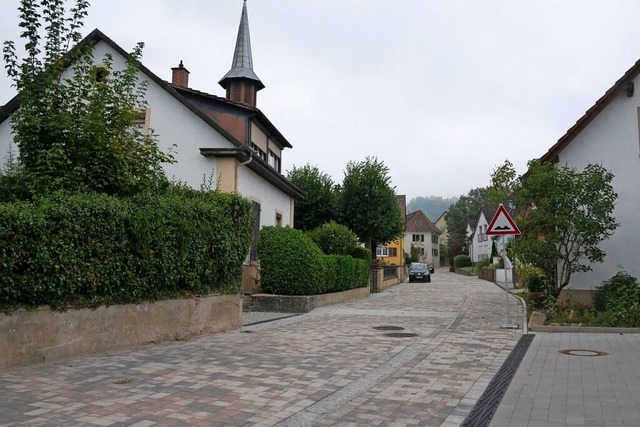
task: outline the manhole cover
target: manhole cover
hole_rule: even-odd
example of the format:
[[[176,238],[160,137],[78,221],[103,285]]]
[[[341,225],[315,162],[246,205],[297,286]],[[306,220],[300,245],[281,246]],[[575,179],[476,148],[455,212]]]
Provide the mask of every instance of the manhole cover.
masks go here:
[[[397,332],[393,333],[388,333],[384,335],[388,337],[399,338],[414,337],[418,336],[417,334],[413,333],[400,332]]]
[[[606,352],[594,350],[582,349],[566,349],[564,350],[560,350],[559,353],[568,355],[573,356],[584,356],[588,357],[601,356],[605,356],[609,354]]]
[[[374,326],[373,329],[378,330],[385,330],[389,331],[400,330],[404,330],[405,328],[397,326],[392,326],[388,325],[390,326]]]

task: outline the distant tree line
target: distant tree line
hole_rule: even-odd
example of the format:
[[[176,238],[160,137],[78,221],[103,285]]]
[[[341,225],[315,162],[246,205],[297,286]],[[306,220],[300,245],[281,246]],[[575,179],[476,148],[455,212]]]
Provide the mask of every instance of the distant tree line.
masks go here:
[[[446,211],[448,210],[450,206],[458,201],[458,197],[446,198],[439,196],[429,196],[423,197],[419,196],[411,199],[407,205],[407,213],[415,212],[419,210],[425,213],[430,220],[434,222]]]

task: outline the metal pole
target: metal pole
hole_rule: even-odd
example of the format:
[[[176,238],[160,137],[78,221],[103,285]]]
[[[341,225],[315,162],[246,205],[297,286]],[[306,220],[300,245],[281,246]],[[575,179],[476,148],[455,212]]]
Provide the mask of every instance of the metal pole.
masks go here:
[[[504,286],[506,298],[507,322],[501,324],[501,329],[518,329],[519,326],[511,321],[510,312],[509,300],[508,279],[507,271],[506,266],[506,255],[503,251],[502,255],[504,272],[505,281],[504,282]]]

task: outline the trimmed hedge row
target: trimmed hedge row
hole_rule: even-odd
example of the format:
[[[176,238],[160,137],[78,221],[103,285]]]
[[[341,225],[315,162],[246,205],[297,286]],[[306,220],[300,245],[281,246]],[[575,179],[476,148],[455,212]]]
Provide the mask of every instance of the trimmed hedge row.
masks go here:
[[[253,227],[253,216],[250,203],[239,196],[212,192],[199,192],[183,188],[172,187],[162,194],[143,194],[124,199],[98,194],[55,195],[29,203],[23,202],[0,205],[0,308],[49,305],[55,308],[82,307],[137,302],[142,300],[217,293],[234,293],[239,292],[243,261],[249,249]]]
[[[367,286],[369,276],[370,256],[367,249],[369,260],[354,257],[347,255],[325,255],[309,236],[301,231],[286,227],[264,227],[260,233],[260,239],[258,243],[258,252],[260,260],[260,274],[262,290],[266,293],[282,295],[312,295],[347,290]],[[358,251],[358,255],[365,257],[362,251]]]

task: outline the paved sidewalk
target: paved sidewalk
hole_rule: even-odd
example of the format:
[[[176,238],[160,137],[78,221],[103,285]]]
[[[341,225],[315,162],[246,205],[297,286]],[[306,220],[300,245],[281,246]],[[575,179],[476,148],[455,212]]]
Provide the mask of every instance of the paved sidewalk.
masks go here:
[[[464,419],[521,336],[521,330],[501,330],[498,325],[505,320],[505,293],[494,284],[437,270],[430,284],[403,284],[383,293],[350,303],[321,308],[306,314],[244,327],[239,331],[203,337],[189,342],[166,343],[118,353],[76,359],[60,363],[0,371],[0,425],[129,426],[176,425],[227,426],[331,426],[383,425],[388,426],[430,425],[458,426]],[[395,331],[373,329],[379,326],[395,326],[403,329]],[[416,335],[389,337],[390,332]]]
[[[602,426],[612,427],[640,425],[640,334],[552,333],[537,333],[532,343],[492,420],[491,426],[551,426],[555,427]]]

